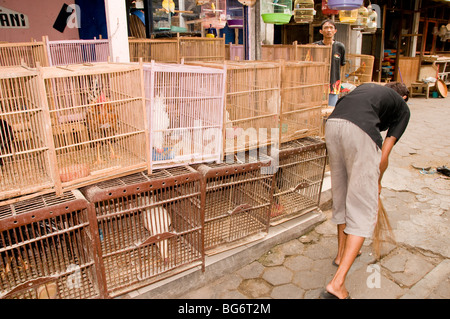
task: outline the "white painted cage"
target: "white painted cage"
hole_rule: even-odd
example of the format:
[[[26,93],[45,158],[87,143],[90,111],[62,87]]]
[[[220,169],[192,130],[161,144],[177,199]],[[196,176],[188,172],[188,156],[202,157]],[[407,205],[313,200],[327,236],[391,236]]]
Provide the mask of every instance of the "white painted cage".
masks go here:
[[[221,157],[225,78],[225,69],[217,69],[179,64],[162,64],[153,62],[149,64],[144,64],[144,82],[147,113],[149,123],[151,168],[156,169],[203,162],[220,161]]]

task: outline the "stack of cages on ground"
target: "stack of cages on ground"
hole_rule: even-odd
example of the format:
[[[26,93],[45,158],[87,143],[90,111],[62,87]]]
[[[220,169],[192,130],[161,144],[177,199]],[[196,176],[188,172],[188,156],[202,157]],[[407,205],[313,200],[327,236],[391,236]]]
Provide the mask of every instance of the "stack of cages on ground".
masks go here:
[[[216,164],[202,164],[196,167],[203,175],[205,199],[204,211],[205,221],[204,229],[205,251],[206,255],[212,255],[264,237],[268,233],[269,223],[269,211],[272,203],[273,193],[273,182],[272,159],[264,154],[258,154],[253,150],[249,152],[242,152],[236,155],[229,155],[224,163]]]
[[[47,194],[6,205],[0,206],[0,298],[11,299],[79,299],[98,298],[102,297],[102,291],[99,286],[98,269],[95,262],[97,253],[92,243],[92,234],[90,229],[88,203],[78,190],[64,192],[61,197],[54,194]]]
[[[270,217],[272,226],[302,215],[319,208],[320,196],[326,164],[326,147],[325,142],[318,138],[306,137],[301,139],[281,144],[280,150],[272,149],[270,152],[271,157],[278,158],[278,163],[274,179],[274,200],[271,209]]]
[[[151,176],[145,173],[138,173],[103,182],[83,188],[82,191],[90,202],[97,217],[98,233],[96,239],[100,252],[100,263],[104,276],[107,295],[113,297],[149,284],[199,265],[204,269],[203,236],[203,221],[201,207],[202,196],[201,191],[201,175],[189,165],[155,171]]]
[[[51,66],[74,64],[101,62],[107,62],[110,55],[109,52],[109,40],[105,39],[77,40],[71,40],[49,41],[48,37],[45,37],[46,46],[48,57],[50,67]]]
[[[282,88],[281,92],[280,139],[282,143],[308,136],[319,136],[322,122],[322,108],[328,104],[329,68],[329,64],[325,62],[310,62],[288,61],[283,63],[281,84]]]
[[[151,169],[158,169],[196,163],[215,161],[220,161],[222,148],[222,136],[225,78],[225,70],[182,64],[163,64],[154,62],[150,64],[144,64],[144,81],[146,105],[150,130]]]
[[[38,72],[21,67],[2,67],[0,74],[0,200],[31,193],[51,188],[55,185],[54,180],[55,173],[50,162],[51,154],[53,149],[50,132],[42,95],[42,87]]]
[[[280,109],[281,63],[270,61],[226,61],[226,103],[224,111],[223,148],[224,155],[240,152],[279,143],[279,115]],[[190,62],[190,64],[202,65],[210,67],[222,68],[225,64],[210,62]]]
[[[46,92],[46,102],[48,106],[52,130],[58,170],[58,180],[62,188],[75,187],[91,184],[102,179],[120,176],[126,173],[141,171],[148,167],[146,116],[142,85],[142,70],[140,65],[105,63],[96,63],[92,64],[74,64],[63,67],[48,67],[41,70]]]

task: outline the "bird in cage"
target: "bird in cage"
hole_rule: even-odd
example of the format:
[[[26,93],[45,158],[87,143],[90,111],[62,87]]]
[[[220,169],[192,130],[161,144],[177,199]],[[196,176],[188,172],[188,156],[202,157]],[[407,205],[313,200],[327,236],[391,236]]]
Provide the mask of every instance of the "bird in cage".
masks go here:
[[[349,74],[346,74],[346,77],[355,76],[361,76],[365,74],[366,64],[365,62],[362,62],[359,68]]]
[[[166,108],[163,97],[159,96],[155,96],[153,100],[152,108],[151,129],[152,144],[153,148],[157,153],[161,154],[164,152],[165,138],[165,131],[169,128],[170,120]]]
[[[0,118],[0,139],[1,137],[0,146],[0,155],[11,152],[12,145],[13,139],[14,141],[14,136],[12,127],[4,120]],[[0,156],[0,166],[3,166],[3,160]]]
[[[118,129],[118,120],[119,116],[117,110],[103,92],[99,91],[98,81],[94,81],[94,87],[91,94],[89,94],[90,105],[86,114],[86,119],[87,127],[89,131],[91,139],[95,139],[95,140],[107,138],[107,142],[110,149],[110,159],[119,158],[116,154],[113,146],[111,142],[111,137],[114,136]],[[96,142],[97,152],[97,164],[104,162],[101,158],[100,149],[102,144],[101,140]]]
[[[162,6],[166,12],[169,12],[174,13],[175,9],[175,4],[173,0],[163,0],[162,5]]]

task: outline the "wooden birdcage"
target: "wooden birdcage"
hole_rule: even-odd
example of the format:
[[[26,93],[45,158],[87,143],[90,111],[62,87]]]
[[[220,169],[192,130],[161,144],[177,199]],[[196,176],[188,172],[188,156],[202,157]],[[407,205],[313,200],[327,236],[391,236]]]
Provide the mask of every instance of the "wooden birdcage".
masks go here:
[[[261,155],[257,157],[252,154],[242,153],[238,156],[229,156],[226,162],[219,164],[202,164],[196,169],[203,174],[203,184],[205,196],[204,215],[204,236],[205,254],[210,255],[236,247],[261,238],[267,234],[269,225],[269,209],[272,203],[273,187],[273,174],[268,174],[266,169],[271,163],[271,158]]]
[[[281,84],[282,88],[281,92],[280,139],[282,143],[308,136],[319,136],[322,120],[321,109],[328,104],[329,64],[322,62],[297,62],[289,61],[283,63]]]
[[[211,26],[216,29],[221,29],[225,27],[227,20],[226,18],[227,14],[227,0],[210,0],[201,5],[201,12],[200,17],[202,21],[202,28],[208,28]]]
[[[46,52],[44,41],[38,42],[9,43],[0,43],[0,66],[19,66],[23,63],[29,67],[36,67],[38,61],[41,66],[48,66],[48,62],[47,51]]]
[[[352,54],[347,54],[346,57],[346,63],[341,72],[341,76],[342,82],[347,82],[356,85],[372,81],[372,77],[374,60],[374,56],[370,55]]]
[[[140,57],[145,62],[150,62],[153,60],[157,62],[168,63],[179,63],[180,60],[179,55],[179,50],[178,46],[179,44],[177,39],[129,39],[130,61],[133,62],[138,62]]]
[[[230,44],[225,45],[226,53],[225,60],[243,61],[245,58],[244,45],[240,44],[234,44],[230,43]]]
[[[326,162],[326,149],[325,142],[318,138],[308,137],[282,144],[278,154],[278,168],[275,174],[274,189],[274,199],[271,208],[271,225],[273,226],[280,223],[302,215],[318,208]],[[273,150],[271,156],[275,156]]]
[[[73,40],[51,41],[50,42],[46,36],[45,40],[49,63],[50,66],[87,63],[100,62],[107,62],[110,55],[109,52],[109,41],[106,39],[80,40]]]
[[[279,132],[278,128],[280,104],[281,63],[265,61],[226,61],[226,67],[227,71],[226,106],[224,113],[224,129],[223,134],[224,144],[224,155],[239,152],[256,148],[279,143]],[[221,68],[223,64],[212,63],[196,63],[194,64]]]
[[[99,284],[98,268],[95,262],[96,251],[91,241],[92,235],[89,223],[88,203],[78,190],[65,192],[60,196],[48,194],[7,205],[0,206],[0,298],[11,299],[83,299],[103,297],[101,288]]]
[[[225,38],[188,37],[178,37],[179,47],[179,58],[184,60],[185,62],[190,61],[225,61]]]
[[[42,68],[41,72],[46,92],[46,98],[45,102],[48,106],[56,157],[57,177],[62,188],[72,188],[97,182],[106,178],[116,177],[127,173],[139,171],[149,168],[147,128],[145,107],[142,84],[142,70],[140,65],[105,63],[76,64],[65,67],[52,67]]]
[[[261,45],[261,60],[275,60],[282,59],[288,61],[296,61],[319,62],[325,62],[331,64],[331,45],[325,46],[310,44],[298,45],[296,40],[292,45]]]
[[[225,69],[210,68],[181,64],[161,64],[152,62],[152,64],[144,64],[144,82],[148,120],[150,131],[151,168],[156,169],[202,162],[220,161],[222,150],[222,135],[225,81]]]
[[[36,192],[46,189],[50,189],[55,186],[55,176],[58,171],[54,170],[52,156],[53,149],[47,114],[44,106],[42,93],[43,91],[42,84],[39,77],[39,73],[34,70],[21,67],[2,67],[0,74],[0,191],[0,200]]]
[[[104,273],[107,294],[112,297],[165,278],[187,269],[201,265],[204,270],[203,230],[201,176],[197,171],[188,166],[155,171],[152,175],[139,173],[107,181],[83,188],[82,191],[91,203],[97,217],[98,230],[97,245],[101,247],[100,263]]]

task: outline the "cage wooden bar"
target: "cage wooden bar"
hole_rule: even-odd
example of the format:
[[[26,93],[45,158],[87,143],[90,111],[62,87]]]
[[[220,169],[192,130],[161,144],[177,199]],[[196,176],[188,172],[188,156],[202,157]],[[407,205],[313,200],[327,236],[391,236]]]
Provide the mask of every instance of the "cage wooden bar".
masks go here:
[[[328,104],[329,68],[329,64],[325,62],[298,62],[288,61],[283,63],[281,84],[282,88],[281,92],[280,139],[282,143],[308,136],[316,136],[320,135],[320,129],[322,122],[321,109]]]
[[[145,120],[146,116],[142,84],[142,70],[139,64],[94,63],[86,65],[80,64],[42,68],[41,72],[46,92],[45,102],[48,107],[55,151],[58,180],[62,188],[74,188],[96,182],[106,178],[116,177],[124,174],[148,169],[148,131]]]
[[[352,54],[346,54],[346,65],[342,68],[341,75],[341,82],[347,82],[356,85],[368,82],[372,82],[372,77],[374,60],[374,56],[370,55]]]
[[[307,137],[297,140],[282,144],[279,150],[276,152],[278,156],[278,165],[274,179],[274,199],[271,207],[270,220],[271,225],[273,226],[291,219],[300,216],[318,208],[326,162],[326,149],[325,142],[318,138]],[[272,157],[277,156],[272,149],[271,154]]]
[[[227,76],[226,99],[226,107],[224,110],[224,128],[223,135],[224,155],[231,154],[265,146],[279,143],[279,122],[280,100],[281,78],[281,63],[268,61],[226,61]],[[223,63],[205,62],[191,62],[193,64],[219,68],[223,67]]]
[[[179,47],[179,58],[185,61],[225,61],[225,38],[215,38],[193,37],[178,37]]]
[[[0,43],[0,66],[19,66],[23,63],[30,67],[36,67],[38,61],[41,66],[48,66],[48,61],[47,52],[45,47],[44,40],[39,42],[33,42],[11,43]]]
[[[150,62],[153,60],[157,62],[166,63],[177,63],[180,61],[179,54],[179,44],[177,39],[129,39],[130,61],[133,62],[138,62],[140,57],[145,62]]]
[[[56,172],[53,167],[54,149],[51,138],[48,118],[42,95],[42,87],[39,74],[36,70],[32,70],[22,67],[1,67],[0,72],[0,190],[0,200],[32,193],[47,189],[51,190],[55,185]]]
[[[210,68],[180,64],[163,64],[154,62],[150,64],[144,64],[144,82],[146,103],[150,133],[151,169],[164,168],[202,162],[220,161],[222,150],[222,135],[225,81],[225,69]]]
[[[96,240],[101,252],[101,264],[106,282],[107,295],[113,297],[200,265],[204,268],[203,231],[201,176],[197,171],[188,166],[155,171],[152,175],[138,173],[107,181],[83,188],[82,191],[90,202],[96,215],[99,235]]]
[[[99,284],[98,269],[95,259],[97,253],[91,241],[92,235],[90,230],[88,212],[88,203],[78,190],[65,192],[62,196],[57,196],[53,193],[17,202],[13,204],[0,206],[0,298],[9,299],[80,299],[99,298],[103,296],[103,292]]]
[[[110,55],[109,52],[109,41],[106,39],[78,40],[49,41],[47,36],[45,39],[48,58],[50,67],[51,66],[88,63],[99,62],[107,62]]]
[[[271,165],[271,158],[243,152],[238,155],[228,156],[227,161],[220,164],[202,164],[196,168],[203,174],[203,184],[205,196],[204,213],[205,222],[204,227],[204,236],[205,254],[212,255],[227,250],[261,238],[267,234],[269,225],[269,210],[272,202],[273,192],[272,184],[274,175],[267,172],[267,167]]]

